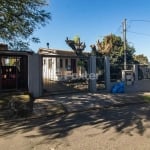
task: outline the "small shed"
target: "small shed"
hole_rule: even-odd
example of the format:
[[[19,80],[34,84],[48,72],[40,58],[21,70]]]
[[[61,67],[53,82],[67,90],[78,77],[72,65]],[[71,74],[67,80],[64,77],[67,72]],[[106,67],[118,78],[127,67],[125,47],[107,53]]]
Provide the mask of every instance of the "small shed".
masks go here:
[[[8,50],[8,46],[4,44],[0,44],[0,91],[11,90],[27,90],[28,88],[28,56],[34,52],[22,51],[18,51]]]

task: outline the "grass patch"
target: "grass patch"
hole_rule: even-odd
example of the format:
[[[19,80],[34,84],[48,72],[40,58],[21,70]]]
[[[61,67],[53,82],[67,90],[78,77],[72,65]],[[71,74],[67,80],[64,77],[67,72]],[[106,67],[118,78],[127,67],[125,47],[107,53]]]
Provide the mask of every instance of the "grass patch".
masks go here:
[[[29,102],[31,99],[31,95],[29,93],[25,93],[21,92],[22,93],[18,92],[20,93],[1,93],[0,96],[0,109],[4,109],[8,107],[8,103],[10,102],[10,100],[14,99],[12,100],[20,101],[24,103]]]
[[[144,95],[143,97],[145,102],[146,102],[150,103],[150,95]]]
[[[1,96],[0,97],[0,109],[5,109],[8,105],[9,102],[11,98],[12,97],[7,95],[6,97],[6,95],[4,96],[5,95]]]
[[[9,119],[16,117],[26,117],[32,114],[33,106],[34,99],[30,93],[24,92],[19,92],[15,93],[0,93],[0,110],[2,110],[0,116],[0,120]]]

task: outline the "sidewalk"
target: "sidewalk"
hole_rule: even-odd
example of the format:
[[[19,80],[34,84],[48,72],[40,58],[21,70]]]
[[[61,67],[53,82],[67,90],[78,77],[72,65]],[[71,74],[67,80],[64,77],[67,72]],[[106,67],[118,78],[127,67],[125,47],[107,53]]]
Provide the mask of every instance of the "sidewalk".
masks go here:
[[[134,104],[138,104],[145,103],[144,96],[143,98],[144,93],[137,93],[119,94],[101,93],[97,93],[91,94],[93,93],[75,93],[71,94],[66,94],[51,96],[40,98],[35,100],[33,112],[33,117],[45,116],[49,116],[53,115],[71,113],[80,112],[97,109],[105,109],[111,107],[117,107]]]

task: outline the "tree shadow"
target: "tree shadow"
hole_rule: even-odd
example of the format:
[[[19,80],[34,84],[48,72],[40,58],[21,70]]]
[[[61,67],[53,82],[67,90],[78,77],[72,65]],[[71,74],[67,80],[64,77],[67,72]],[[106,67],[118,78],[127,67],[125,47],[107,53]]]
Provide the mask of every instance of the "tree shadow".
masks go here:
[[[118,107],[98,110],[94,110],[77,113],[73,113],[60,115],[51,116],[36,118],[27,118],[22,120],[20,119],[9,121],[2,122],[0,125],[0,136],[6,136],[19,131],[22,133],[26,133],[38,128],[38,134],[36,135],[30,135],[25,137],[30,138],[34,138],[38,137],[45,136],[49,139],[53,139],[62,138],[67,136],[71,134],[74,129],[84,126],[89,125],[93,128],[100,129],[103,133],[107,132],[112,128],[114,128],[116,132],[121,134],[123,133],[132,136],[133,132],[135,132],[142,136],[145,132],[146,130],[150,128],[150,106],[146,104],[147,105],[144,104],[140,105],[132,105],[124,107]]]

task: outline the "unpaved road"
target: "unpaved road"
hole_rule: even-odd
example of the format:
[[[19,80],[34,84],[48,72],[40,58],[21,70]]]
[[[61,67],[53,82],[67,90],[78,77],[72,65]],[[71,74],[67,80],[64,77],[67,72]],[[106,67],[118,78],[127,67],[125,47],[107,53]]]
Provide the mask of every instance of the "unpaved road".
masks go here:
[[[125,107],[116,108],[112,108],[104,110],[97,110],[93,111],[74,114],[65,115],[61,116],[34,119],[30,119],[22,121],[17,120],[10,122],[1,122],[0,127],[0,150],[150,150],[150,105],[146,104],[147,105],[132,105]]]

